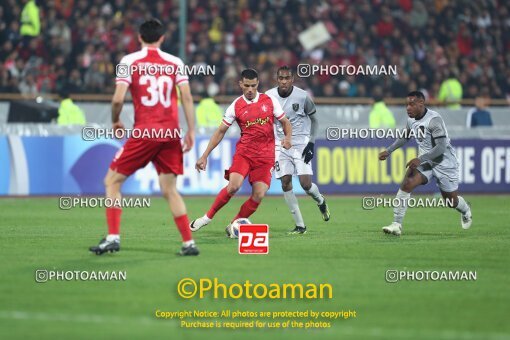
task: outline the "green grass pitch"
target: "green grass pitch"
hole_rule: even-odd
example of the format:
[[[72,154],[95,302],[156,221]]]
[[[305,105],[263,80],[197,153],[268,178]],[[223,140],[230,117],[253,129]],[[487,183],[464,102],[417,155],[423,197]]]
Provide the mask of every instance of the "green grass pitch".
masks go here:
[[[0,282],[0,339],[92,339],[164,338],[169,339],[256,339],[341,339],[510,339],[510,289],[509,196],[465,196],[472,204],[474,223],[469,231],[461,230],[459,213],[448,209],[409,209],[405,221],[404,234],[399,238],[383,235],[381,228],[392,220],[392,209],[361,210],[361,197],[330,197],[328,201],[332,215],[331,222],[323,222],[313,201],[307,197],[300,197],[301,209],[309,230],[307,235],[293,236],[285,234],[294,224],[282,197],[268,197],[250,220],[270,225],[270,255],[237,255],[237,241],[225,238],[224,228],[245,198],[234,198],[217,216],[211,225],[194,234],[201,253],[197,258],[182,258],[175,256],[180,246],[180,239],[165,202],[160,198],[152,198],[151,208],[125,209],[123,213],[121,249],[119,253],[96,256],[86,250],[106,232],[103,208],[62,211],[58,209],[58,198],[1,198],[0,217],[2,257],[2,278]],[[290,311],[311,309],[321,311],[356,310],[357,318],[331,321],[331,328],[308,330],[299,329],[209,330],[182,329],[178,320],[158,320],[154,315],[157,309],[171,311],[191,310]],[[176,283],[184,277],[217,279],[228,284],[245,281],[269,283],[330,283],[333,287],[333,299],[315,300],[266,300],[196,298],[185,300],[176,294]],[[76,270],[127,270],[127,281],[54,281],[36,284],[34,276],[35,269]],[[408,281],[391,284],[385,282],[385,271],[390,269],[409,270],[477,270],[477,281]],[[186,197],[190,218],[202,215],[212,202],[213,197]]]

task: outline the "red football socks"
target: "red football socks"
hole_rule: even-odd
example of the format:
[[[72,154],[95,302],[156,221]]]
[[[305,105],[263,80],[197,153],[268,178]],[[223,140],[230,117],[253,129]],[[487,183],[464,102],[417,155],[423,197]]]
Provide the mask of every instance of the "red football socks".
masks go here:
[[[210,209],[206,214],[208,218],[212,219],[217,212],[226,204],[228,203],[232,196],[227,191],[226,187],[224,187],[218,194],[215,200]]]
[[[110,208],[106,208],[106,217],[108,228],[108,234],[111,235],[119,235],[120,231],[120,223],[121,219],[122,209],[117,207],[108,207]]]
[[[192,240],[192,234],[189,225],[189,220],[187,214],[185,214],[178,217],[174,217],[174,221],[181,235],[183,243]]]
[[[260,202],[256,202],[250,195],[250,197],[241,207],[239,212],[234,219],[235,220],[239,218],[247,218],[253,214],[257,209],[260,204]]]

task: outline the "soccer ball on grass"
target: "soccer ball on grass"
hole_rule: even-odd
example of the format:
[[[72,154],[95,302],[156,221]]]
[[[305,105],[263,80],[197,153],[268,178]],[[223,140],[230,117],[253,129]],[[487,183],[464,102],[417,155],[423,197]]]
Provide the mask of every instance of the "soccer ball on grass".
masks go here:
[[[239,231],[240,225],[247,224],[253,224],[246,218],[240,218],[235,220],[230,224],[225,229],[227,237],[232,238],[238,238],[239,236]]]

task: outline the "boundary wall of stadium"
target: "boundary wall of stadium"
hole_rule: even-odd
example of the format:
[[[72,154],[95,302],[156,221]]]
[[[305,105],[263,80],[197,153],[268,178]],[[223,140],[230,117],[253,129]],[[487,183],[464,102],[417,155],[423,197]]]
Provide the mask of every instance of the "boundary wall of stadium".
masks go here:
[[[0,195],[102,195],[104,191],[102,180],[112,159],[125,141],[112,139],[83,140],[81,126],[59,126],[54,123],[7,123],[9,102],[0,102],[0,191]],[[408,143],[404,148],[393,153],[387,162],[378,162],[377,153],[393,141],[380,139],[349,139],[327,140],[326,132],[329,127],[359,129],[368,127],[369,105],[318,105],[319,133],[316,144],[315,156],[312,161],[314,172],[314,181],[321,187],[321,191],[328,194],[394,194],[402,180],[407,162],[418,154],[417,146],[414,141]],[[510,115],[507,107],[490,107],[494,127],[470,129],[465,127],[468,108],[453,110],[432,107],[442,114],[460,162],[460,191],[476,193],[510,193]],[[196,147],[184,157],[184,175],[179,177],[178,186],[181,192],[188,195],[213,195],[226,185],[223,175],[224,170],[230,166],[238,135],[238,131],[234,124],[227,136],[210,157],[207,171],[199,175],[194,168],[196,160],[205,148],[214,129],[199,127]],[[150,164],[129,177],[122,190],[129,195],[152,195],[160,192],[157,174],[153,166]],[[86,114],[88,127],[110,128],[110,104],[103,102],[76,102]],[[404,106],[389,106],[395,115],[398,127],[404,127],[407,118]],[[133,106],[125,104],[122,119],[128,129],[133,126]],[[424,193],[437,193],[438,189],[434,182],[418,189]],[[269,194],[282,194],[279,182],[274,179]],[[247,194],[251,191],[248,183],[244,183],[240,193]],[[293,185],[297,193],[304,194],[297,180]]]
[[[53,195],[63,196],[83,195],[100,196],[104,194],[103,179],[111,161],[123,144],[124,140],[104,139],[86,141],[79,135],[53,136],[21,136],[13,134],[0,136],[0,196]],[[408,142],[404,148],[394,151],[386,162],[378,161],[378,153],[391,142],[379,139],[353,139],[332,141],[317,139],[315,149],[315,156],[312,162],[314,173],[314,182],[318,184],[322,192],[328,194],[394,194],[403,178],[407,162],[417,156],[418,150],[415,142]],[[453,139],[452,143],[455,147],[460,164],[460,190],[465,193],[510,193],[510,139]],[[178,177],[177,187],[185,195],[214,195],[228,183],[223,177],[224,170],[230,167],[237,138],[227,136],[209,157],[207,171],[198,173],[194,168],[196,161],[209,142],[209,136],[197,136],[195,147],[184,156],[184,174]],[[160,191],[157,172],[150,162],[146,167],[135,172],[123,185],[123,192],[128,195],[158,195]],[[435,181],[431,182],[417,191],[423,193],[439,193]],[[273,177],[269,194],[281,194],[281,184]],[[249,194],[251,190],[246,180],[239,194]],[[304,194],[295,177],[294,189],[297,194]]]
[[[469,106],[456,110],[433,106],[431,109],[436,110],[442,115],[451,138],[500,138],[505,139],[510,137],[510,107],[489,107],[494,126],[471,129],[466,127],[467,113],[473,108]],[[367,128],[371,105],[329,105],[317,104],[317,116],[319,123],[319,129],[323,135],[318,137],[326,138],[326,131],[328,127],[352,128]],[[10,103],[5,101],[0,101],[0,135],[7,135],[11,134],[37,136],[68,135],[80,133],[80,127],[59,126],[51,123],[7,123]],[[85,113],[87,125],[105,128],[110,128],[111,107],[109,103],[101,102],[75,102]],[[388,106],[395,116],[397,128],[404,128],[407,117],[404,104],[400,106]],[[127,128],[132,128],[134,114],[132,105],[126,104],[123,109],[121,118]],[[215,127],[198,127],[198,134],[209,135],[214,131]],[[239,135],[235,123],[226,135],[231,136]],[[45,101],[46,105],[58,107],[58,102]],[[181,121],[184,121],[183,113],[180,109]],[[225,110],[228,105],[219,105]]]

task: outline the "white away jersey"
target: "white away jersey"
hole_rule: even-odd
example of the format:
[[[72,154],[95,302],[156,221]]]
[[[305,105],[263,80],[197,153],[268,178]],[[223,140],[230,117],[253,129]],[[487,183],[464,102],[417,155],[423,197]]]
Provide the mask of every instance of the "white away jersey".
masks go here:
[[[266,94],[270,95],[277,99],[284,111],[286,116],[290,121],[292,126],[292,145],[305,144],[308,142],[310,134],[311,124],[309,116],[316,113],[316,107],[306,91],[293,85],[292,91],[288,97],[281,97],[278,92],[278,88],[276,87],[267,91]],[[282,140],[284,137],[283,129],[280,122],[276,122],[275,127],[276,140]]]

